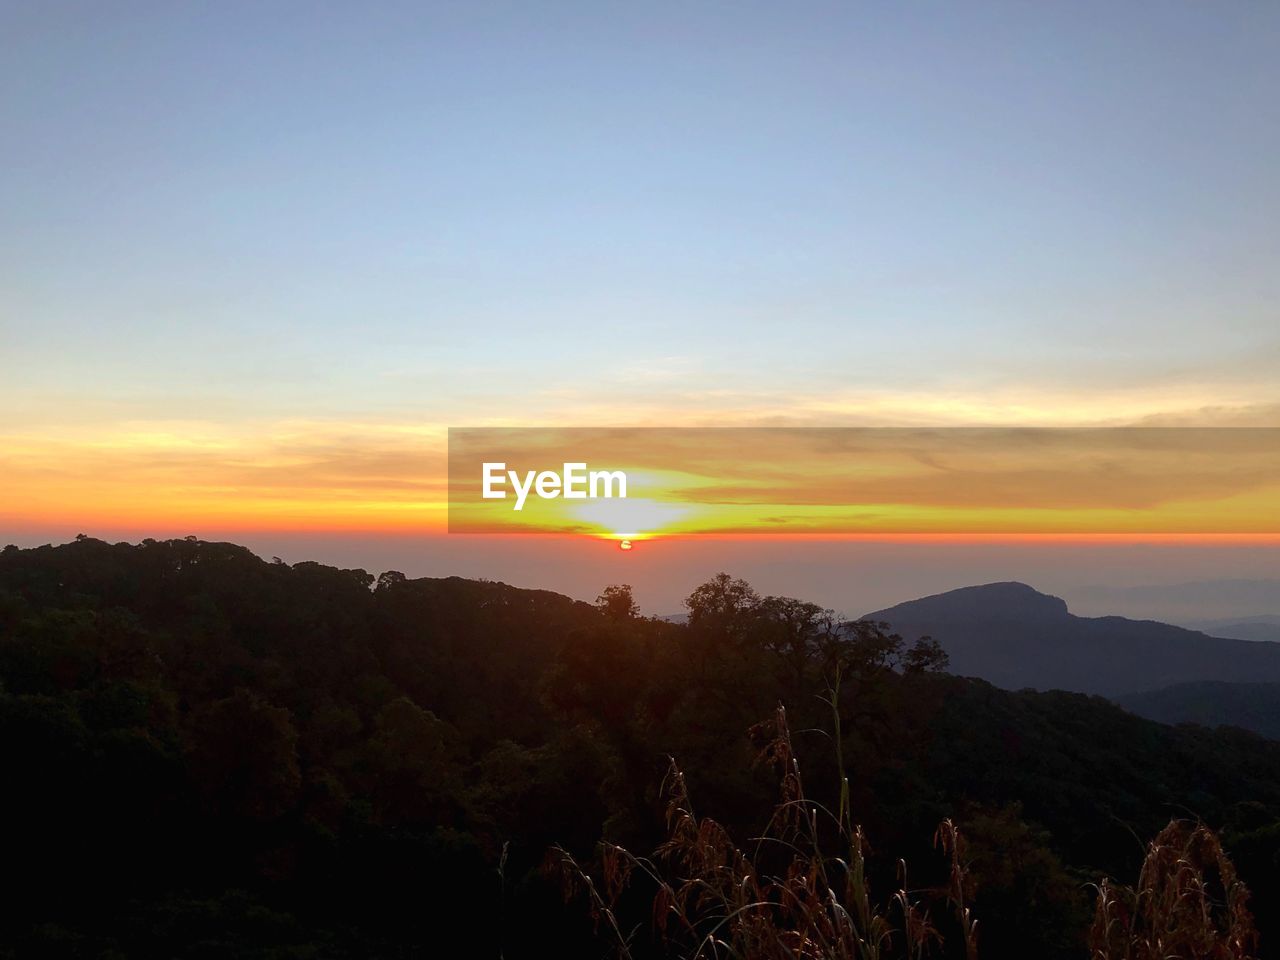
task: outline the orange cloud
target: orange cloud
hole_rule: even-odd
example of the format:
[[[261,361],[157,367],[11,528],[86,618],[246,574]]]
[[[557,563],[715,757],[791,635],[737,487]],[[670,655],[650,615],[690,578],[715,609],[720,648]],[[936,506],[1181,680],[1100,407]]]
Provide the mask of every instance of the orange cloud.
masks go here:
[[[1280,429],[743,429],[556,429],[452,431],[450,441],[450,529],[455,532],[585,532],[633,536],[701,533],[870,534],[1268,534],[1280,532]],[[557,470],[565,461],[584,461],[594,468],[625,471],[630,479],[631,517],[622,503],[529,498],[518,512],[513,502],[480,497],[481,463],[498,460],[523,470]]]
[[[727,533],[972,535],[1205,534],[1253,535],[1277,529],[1275,442],[1244,442],[1250,431],[1214,430],[1216,448],[1181,442],[1129,450],[1067,443],[1065,431],[1045,449],[990,442],[971,450],[937,444],[924,430],[902,435],[892,450],[883,444],[893,432],[828,430],[780,431],[771,443],[744,448],[741,442],[691,444],[679,429],[653,432],[639,460],[619,464],[635,471],[640,483],[626,517],[589,510],[550,512],[533,524],[582,533]],[[438,425],[371,421],[271,420],[236,422],[142,420],[0,432],[0,523],[21,528],[129,526],[140,529],[356,530],[435,533],[447,529],[449,489],[446,430]],[[944,424],[943,410],[962,420],[966,408],[938,398],[882,399],[858,411],[853,396],[772,408],[786,423],[810,422],[824,410],[829,423],[876,419]],[[1188,409],[1170,422],[1274,423],[1275,406]],[[593,404],[583,416],[590,422],[628,422],[622,408]],[[763,407],[741,408],[713,419],[756,425],[767,418]],[[542,432],[538,455],[556,456],[562,434]],[[1093,402],[1058,421],[1088,420],[1099,411]],[[1168,431],[1184,440],[1194,432]],[[973,415],[991,412],[977,403]]]

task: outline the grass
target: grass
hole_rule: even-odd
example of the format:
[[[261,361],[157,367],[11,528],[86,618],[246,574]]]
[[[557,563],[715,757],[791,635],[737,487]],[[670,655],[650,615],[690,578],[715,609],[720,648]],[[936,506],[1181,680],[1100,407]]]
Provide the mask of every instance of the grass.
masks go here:
[[[834,810],[807,797],[783,707],[779,706],[759,758],[779,773],[780,797],[763,834],[740,847],[716,820],[696,815],[683,772],[673,759],[664,782],[667,838],[650,857],[637,856],[617,844],[600,843],[598,880],[561,847],[551,848],[547,868],[559,876],[568,900],[584,896],[598,931],[606,934],[620,960],[636,960],[641,924],[626,928],[620,918],[620,901],[636,898],[636,880],[653,894],[648,910],[660,955],[690,960],[918,960],[935,954],[977,960],[980,926],[971,909],[972,885],[964,858],[965,838],[949,818],[936,829],[933,842],[950,866],[945,884],[915,891],[908,886],[906,862],[898,861],[897,888],[885,898],[874,897],[868,877],[865,835],[850,811],[848,781],[841,764],[839,798]],[[1104,880],[1098,885],[1095,918],[1088,934],[1089,960],[1254,960],[1258,939],[1247,904],[1249,894],[1216,836],[1207,826],[1174,820],[1150,844],[1135,888]]]
[[[1247,903],[1249,895],[1215,833],[1202,824],[1174,820],[1149,844],[1136,887],[1117,886],[1106,880],[1099,885],[1094,921],[1089,934],[1091,960],[1193,960],[1250,960],[1254,957],[1258,939]]]
[[[867,876],[866,839],[849,810],[847,781],[843,776],[839,802],[834,811],[806,797],[783,707],[779,707],[773,722],[773,736],[760,756],[780,773],[780,798],[764,834],[750,841],[750,853],[738,846],[717,821],[696,816],[683,773],[673,760],[665,782],[667,837],[651,858],[640,857],[608,842],[600,846],[601,877],[598,883],[565,849],[553,848],[548,864],[561,876],[568,897],[585,896],[596,924],[608,933],[623,960],[633,960],[634,930],[626,932],[618,917],[618,903],[638,875],[647,879],[655,891],[651,906],[653,927],[666,955],[687,958],[878,960],[917,960],[942,938],[930,915],[930,905],[949,911],[968,960],[976,957],[978,925],[967,905],[964,839],[952,821],[943,821],[934,839],[950,863],[949,882],[944,889],[912,891],[907,884],[905,863],[899,862],[899,888],[882,902],[873,896]]]

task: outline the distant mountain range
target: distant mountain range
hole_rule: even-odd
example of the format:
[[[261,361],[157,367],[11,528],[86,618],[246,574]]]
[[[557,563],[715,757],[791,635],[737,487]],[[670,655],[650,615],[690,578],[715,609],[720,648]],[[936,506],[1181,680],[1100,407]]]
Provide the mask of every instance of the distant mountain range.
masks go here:
[[[1109,614],[1119,614],[1140,619],[1152,618],[1190,626],[1271,619],[1280,622],[1280,579],[1221,579],[1134,586],[1096,586],[1076,588],[1071,592],[1076,609]]]
[[[931,636],[949,652],[951,673],[981,678],[1007,689],[1057,689],[1105,696],[1142,715],[1165,722],[1228,723],[1280,737],[1280,644],[1260,642],[1280,626],[1264,618],[1225,624],[1231,629],[1256,631],[1256,639],[1218,636],[1161,622],[1115,617],[1081,617],[1071,614],[1064,601],[1015,581],[964,588],[904,603],[866,615],[865,619],[884,621],[904,637]]]
[[[1280,643],[1280,616],[1269,615],[1244,618],[1228,618],[1216,620],[1180,621],[1181,626],[1209,634],[1213,636]]]

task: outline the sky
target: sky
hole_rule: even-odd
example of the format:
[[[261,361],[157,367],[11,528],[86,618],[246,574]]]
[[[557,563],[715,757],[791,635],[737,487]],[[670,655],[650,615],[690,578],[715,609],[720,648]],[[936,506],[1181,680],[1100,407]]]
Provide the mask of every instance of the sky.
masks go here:
[[[504,425],[1280,424],[1280,6],[1262,3],[830,4],[722,3],[49,4],[0,3],[0,523],[0,538],[24,543],[88,533],[225,535],[440,534],[446,427]],[[425,557],[475,546],[422,545]],[[586,591],[564,560],[565,590]]]

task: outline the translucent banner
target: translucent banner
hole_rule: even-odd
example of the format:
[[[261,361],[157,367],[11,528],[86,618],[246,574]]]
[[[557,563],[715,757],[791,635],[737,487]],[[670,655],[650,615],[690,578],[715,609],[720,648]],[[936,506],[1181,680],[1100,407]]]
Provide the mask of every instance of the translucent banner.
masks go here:
[[[449,532],[454,533],[556,533],[635,539],[671,535],[718,534],[1280,534],[1280,428],[940,428],[456,428],[449,431]]]

